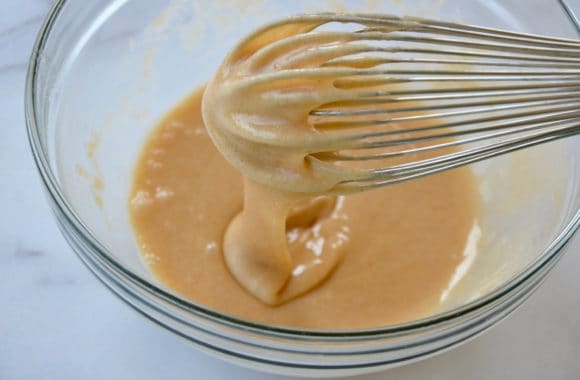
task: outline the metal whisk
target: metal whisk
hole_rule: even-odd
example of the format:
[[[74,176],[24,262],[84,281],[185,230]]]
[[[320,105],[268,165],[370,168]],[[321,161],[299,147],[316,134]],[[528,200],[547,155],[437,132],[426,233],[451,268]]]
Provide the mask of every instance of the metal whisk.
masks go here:
[[[540,36],[417,18],[376,15],[317,14],[298,16],[265,27],[244,40],[230,56],[229,61],[243,60],[247,76],[239,75],[231,86],[239,96],[261,89],[259,101],[277,99],[270,118],[275,118],[284,108],[304,111],[310,134],[291,132],[283,139],[272,139],[266,134],[245,134],[244,137],[261,144],[303,149],[307,152],[306,159],[315,170],[327,170],[339,175],[333,190],[339,192],[363,190],[431,174],[527,147],[580,133],[580,41]]]

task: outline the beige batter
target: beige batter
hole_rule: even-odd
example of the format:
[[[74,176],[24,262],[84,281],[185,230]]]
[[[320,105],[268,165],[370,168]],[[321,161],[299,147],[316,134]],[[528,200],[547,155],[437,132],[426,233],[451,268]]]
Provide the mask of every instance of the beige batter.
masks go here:
[[[131,219],[143,256],[161,282],[186,297],[207,307],[242,318],[280,325],[310,328],[343,329],[384,326],[428,316],[436,310],[463,256],[469,234],[476,222],[479,200],[474,178],[468,167],[363,193],[345,196],[309,198],[284,194],[281,208],[286,210],[278,213],[276,197],[269,188],[259,185],[246,197],[246,204],[253,202],[252,220],[258,222],[242,225],[240,234],[251,248],[263,246],[270,253],[273,239],[268,230],[282,219],[291,257],[287,268],[300,286],[276,283],[279,278],[289,278],[287,273],[260,280],[261,284],[271,285],[271,289],[240,282],[229,271],[223,256],[224,238],[229,225],[242,211],[244,203],[243,180],[241,174],[229,165],[214,146],[206,131],[201,115],[201,89],[168,114],[149,138],[137,164],[130,200]],[[230,251],[240,249],[233,243]],[[280,216],[289,212],[287,220]]]

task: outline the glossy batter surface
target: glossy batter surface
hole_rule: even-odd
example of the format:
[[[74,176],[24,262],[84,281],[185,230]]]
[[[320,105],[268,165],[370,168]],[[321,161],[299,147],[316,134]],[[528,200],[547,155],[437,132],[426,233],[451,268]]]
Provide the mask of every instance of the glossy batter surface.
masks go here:
[[[268,306],[249,294],[239,285],[226,268],[222,253],[224,234],[229,223],[243,208],[243,180],[241,175],[222,158],[207,135],[201,116],[201,91],[196,91],[164,118],[146,143],[135,170],[133,187],[129,202],[130,213],[137,240],[145,260],[160,282],[186,297],[212,309],[251,320],[286,326],[329,329],[347,329],[383,326],[428,316],[436,310],[464,256],[470,233],[476,224],[479,200],[474,177],[468,167],[363,193],[339,197],[333,211],[339,213],[340,227],[348,230],[348,244],[340,263],[325,281],[305,294],[279,306]],[[250,226],[248,232],[254,240],[262,240],[264,231]]]

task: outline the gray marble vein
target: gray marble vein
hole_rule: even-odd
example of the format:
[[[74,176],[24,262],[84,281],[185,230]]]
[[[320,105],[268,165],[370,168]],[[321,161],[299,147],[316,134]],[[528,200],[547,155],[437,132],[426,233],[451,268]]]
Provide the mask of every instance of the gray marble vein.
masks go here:
[[[16,248],[14,251],[14,255],[16,258],[29,259],[33,259],[38,258],[46,254],[42,249],[29,248],[25,247],[20,243],[21,244],[17,244]]]
[[[2,65],[0,65],[0,75],[8,74],[11,72],[20,72],[25,71],[29,63],[25,62],[20,62],[22,63],[10,63]]]
[[[8,27],[0,31],[0,43],[7,39],[12,37],[16,34],[24,32],[28,32],[32,29],[33,30],[39,26],[45,16],[44,12],[41,14],[35,15],[15,24]]]

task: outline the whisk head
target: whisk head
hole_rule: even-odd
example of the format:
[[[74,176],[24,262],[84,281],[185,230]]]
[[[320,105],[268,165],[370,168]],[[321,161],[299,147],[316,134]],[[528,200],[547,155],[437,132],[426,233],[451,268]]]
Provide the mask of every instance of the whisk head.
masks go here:
[[[279,187],[312,192],[328,191],[343,192],[363,190],[430,174],[529,146],[580,133],[580,41],[531,35],[439,21],[383,15],[318,14],[298,16],[269,25],[246,38],[230,54],[208,89],[214,99],[228,99],[226,109],[220,109],[222,116],[204,105],[204,119],[221,127],[209,129],[217,146],[233,164],[258,181],[273,183]]]

